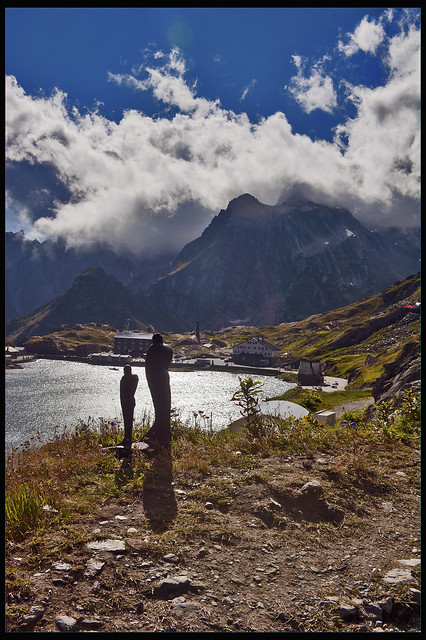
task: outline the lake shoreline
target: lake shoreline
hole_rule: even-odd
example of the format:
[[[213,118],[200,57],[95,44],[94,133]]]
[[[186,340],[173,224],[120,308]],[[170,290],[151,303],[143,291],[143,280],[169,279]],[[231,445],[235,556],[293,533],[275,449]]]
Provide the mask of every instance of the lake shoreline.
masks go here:
[[[206,365],[201,365],[196,363],[172,362],[169,369],[175,371],[215,371],[233,373],[243,373],[257,375],[279,376],[284,370],[277,368],[255,367],[244,365],[238,365],[233,363],[219,364],[211,364],[206,357]],[[140,360],[133,360],[127,363],[105,362],[94,360],[89,356],[58,355],[39,354],[35,357],[42,359],[77,362],[89,364],[96,366],[121,367],[125,364],[129,364],[133,367],[145,367],[145,362]]]
[[[6,443],[9,447],[20,446],[39,432],[46,441],[56,432],[56,428],[71,428],[81,422],[101,417],[118,423],[122,420],[119,391],[119,384],[122,373],[122,367],[108,365],[91,367],[88,362],[72,358],[42,357],[23,365],[20,369],[6,370]],[[184,420],[197,421],[204,427],[204,416],[213,417],[214,430],[220,430],[239,417],[239,409],[231,399],[238,386],[238,373],[246,377],[242,372],[228,367],[221,368],[201,367],[177,363],[175,367],[171,368],[170,373],[173,407]],[[135,367],[134,371],[139,375],[139,384],[136,397],[135,424],[145,419],[146,413],[153,414],[152,400],[145,379],[143,366]],[[257,375],[251,370],[248,375],[262,380],[265,399],[280,396],[293,384],[271,375]]]

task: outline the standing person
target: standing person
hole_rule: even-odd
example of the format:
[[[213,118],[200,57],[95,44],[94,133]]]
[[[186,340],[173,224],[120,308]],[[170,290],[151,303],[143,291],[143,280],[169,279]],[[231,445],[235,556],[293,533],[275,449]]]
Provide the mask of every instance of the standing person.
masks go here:
[[[158,333],[153,335],[152,343],[147,352],[145,362],[145,369],[147,381],[151,394],[155,412],[155,419],[153,425],[146,434],[145,438],[152,440],[164,447],[170,446],[171,438],[170,420],[171,400],[171,396],[169,376],[168,370],[172,360],[173,352],[171,348],[163,344],[163,337]]]
[[[120,398],[124,424],[124,439],[120,446],[124,446],[125,451],[130,451],[132,446],[132,435],[133,421],[135,402],[135,394],[138,384],[138,376],[132,373],[131,365],[124,365],[124,374],[121,379],[120,384]]]

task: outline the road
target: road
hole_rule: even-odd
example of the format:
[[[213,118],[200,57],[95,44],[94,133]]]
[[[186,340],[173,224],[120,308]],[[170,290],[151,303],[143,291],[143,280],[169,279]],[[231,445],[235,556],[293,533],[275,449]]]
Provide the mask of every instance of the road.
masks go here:
[[[237,365],[232,362],[226,361],[222,358],[216,357],[210,358],[184,358],[180,360],[174,361],[175,366],[180,364],[193,366],[198,365],[201,369],[210,367],[211,365],[221,367],[227,367],[230,371],[234,370],[237,371],[242,369],[247,370],[251,370],[255,373],[259,370],[275,375],[279,375],[281,373],[291,373],[296,374],[297,370],[288,370],[278,367],[253,367],[246,365]],[[329,376],[324,376],[324,384],[318,388],[325,392],[331,392],[344,390],[348,383],[347,379],[340,378]],[[303,386],[303,388],[312,390],[315,387],[309,386]],[[201,364],[202,361],[206,364]]]

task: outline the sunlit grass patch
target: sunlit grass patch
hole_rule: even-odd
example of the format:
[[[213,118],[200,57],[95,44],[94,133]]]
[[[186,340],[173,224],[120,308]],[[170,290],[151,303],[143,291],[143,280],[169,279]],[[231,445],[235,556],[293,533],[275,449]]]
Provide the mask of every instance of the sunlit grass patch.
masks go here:
[[[42,508],[45,501],[43,496],[37,490],[34,486],[22,483],[15,486],[15,490],[6,494],[5,506],[6,524],[6,532],[7,536],[18,540],[23,538],[27,532],[35,530],[38,526],[43,516]]]

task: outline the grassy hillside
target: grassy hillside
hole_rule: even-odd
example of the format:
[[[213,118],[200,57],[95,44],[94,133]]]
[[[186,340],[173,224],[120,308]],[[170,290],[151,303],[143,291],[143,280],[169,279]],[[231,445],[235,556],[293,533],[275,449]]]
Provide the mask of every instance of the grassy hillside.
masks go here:
[[[232,346],[253,336],[260,335],[279,346],[284,359],[289,365],[298,363],[299,359],[320,360],[326,365],[328,375],[349,378],[351,388],[362,388],[371,387],[375,380],[382,374],[384,365],[395,360],[407,342],[420,340],[420,315],[406,310],[405,305],[414,303],[420,300],[420,275],[416,274],[382,292],[365,300],[322,314],[315,315],[298,322],[287,323],[274,327],[237,327],[220,332],[220,337],[227,345]],[[212,333],[209,337],[214,340]]]
[[[88,353],[109,351],[113,349],[114,341],[114,336],[117,330],[109,325],[92,323],[87,325],[78,324],[61,327],[46,336],[35,336],[27,340],[25,347],[28,353],[32,353],[48,355],[87,355]]]

